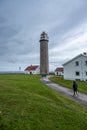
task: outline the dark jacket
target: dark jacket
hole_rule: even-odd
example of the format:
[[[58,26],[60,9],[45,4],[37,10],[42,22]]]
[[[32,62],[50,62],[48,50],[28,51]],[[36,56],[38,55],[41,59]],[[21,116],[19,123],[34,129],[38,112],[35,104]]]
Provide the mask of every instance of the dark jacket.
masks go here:
[[[73,90],[76,91],[77,91],[78,87],[75,81],[73,83]]]

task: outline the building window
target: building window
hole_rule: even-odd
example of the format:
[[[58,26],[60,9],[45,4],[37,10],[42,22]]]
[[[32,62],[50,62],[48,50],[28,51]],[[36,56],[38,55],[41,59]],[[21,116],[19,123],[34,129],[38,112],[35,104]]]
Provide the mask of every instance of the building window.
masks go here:
[[[86,72],[86,77],[87,75],[87,70]]]
[[[80,76],[80,72],[76,71],[78,72],[75,72],[76,76]]]
[[[75,64],[77,66],[79,66],[79,61],[76,61]]]
[[[85,61],[85,65],[87,65],[87,61]]]

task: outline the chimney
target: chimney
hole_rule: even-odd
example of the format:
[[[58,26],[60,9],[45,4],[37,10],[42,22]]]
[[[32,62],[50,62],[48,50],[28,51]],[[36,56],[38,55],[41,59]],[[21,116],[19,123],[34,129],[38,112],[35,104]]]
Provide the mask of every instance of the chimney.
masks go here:
[[[83,55],[87,55],[87,52],[84,52]]]

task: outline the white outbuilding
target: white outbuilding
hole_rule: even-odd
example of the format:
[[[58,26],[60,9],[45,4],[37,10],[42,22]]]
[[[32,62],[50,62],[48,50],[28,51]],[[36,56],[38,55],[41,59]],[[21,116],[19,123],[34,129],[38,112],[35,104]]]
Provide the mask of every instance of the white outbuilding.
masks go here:
[[[63,76],[64,69],[62,68],[64,67],[57,67],[55,70],[55,75],[62,76]]]
[[[40,74],[40,67],[37,65],[31,66],[33,65],[29,66],[25,69],[25,74]]]
[[[85,52],[81,54],[80,54],[67,62],[63,64],[64,70],[64,79],[75,80],[87,81],[87,53]]]

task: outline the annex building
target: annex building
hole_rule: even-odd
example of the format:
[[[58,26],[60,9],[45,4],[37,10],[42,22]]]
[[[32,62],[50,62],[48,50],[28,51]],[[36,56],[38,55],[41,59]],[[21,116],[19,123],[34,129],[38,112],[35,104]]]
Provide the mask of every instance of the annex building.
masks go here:
[[[64,79],[75,80],[87,81],[87,53],[85,52],[81,54],[80,54],[77,56],[73,58],[67,62],[63,64],[64,70]]]

